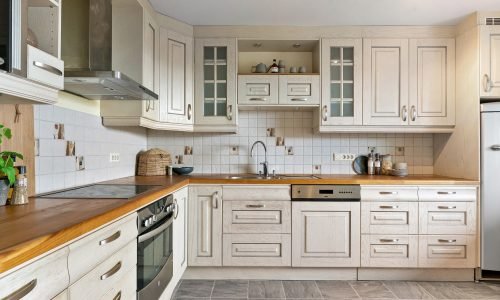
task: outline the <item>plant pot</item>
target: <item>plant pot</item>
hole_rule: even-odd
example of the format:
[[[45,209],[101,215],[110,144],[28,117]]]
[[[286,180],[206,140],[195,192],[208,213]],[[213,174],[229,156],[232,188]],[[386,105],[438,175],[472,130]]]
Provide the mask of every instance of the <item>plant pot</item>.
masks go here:
[[[7,179],[0,179],[0,206],[2,206],[6,205],[9,189],[10,188],[9,183]]]

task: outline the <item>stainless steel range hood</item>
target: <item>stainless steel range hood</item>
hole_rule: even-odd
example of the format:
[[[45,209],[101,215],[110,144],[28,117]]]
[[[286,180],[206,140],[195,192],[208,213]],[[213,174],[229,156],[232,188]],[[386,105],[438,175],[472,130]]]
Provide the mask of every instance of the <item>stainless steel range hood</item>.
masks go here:
[[[112,56],[113,50],[112,28],[114,23],[119,20],[113,20],[112,0],[80,0],[76,1],[66,1],[62,7],[62,56],[65,63],[65,91],[93,100],[158,100],[158,95],[141,84],[143,78],[135,78],[122,73],[119,65],[114,65]],[[142,58],[131,57],[130,61],[142,62]],[[126,23],[127,20],[120,20]]]

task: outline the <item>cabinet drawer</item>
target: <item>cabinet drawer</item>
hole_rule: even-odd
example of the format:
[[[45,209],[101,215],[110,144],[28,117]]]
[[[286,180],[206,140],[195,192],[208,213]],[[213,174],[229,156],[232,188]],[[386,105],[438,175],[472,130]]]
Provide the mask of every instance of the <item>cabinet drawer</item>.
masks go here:
[[[137,239],[137,215],[134,213],[103,228],[69,245],[70,251],[68,261],[68,266],[71,283],[73,283],[91,270],[100,263],[123,247],[131,241]]]
[[[137,271],[134,265],[134,267],[126,272],[124,277],[112,288],[102,297],[102,299],[111,300],[119,299],[120,300],[136,300],[137,278]]]
[[[223,227],[224,233],[290,233],[291,229],[291,202],[283,201],[223,201]]]
[[[450,268],[470,268],[477,267],[476,262],[476,235],[443,235],[441,236],[419,236],[419,267],[424,267],[437,268],[441,267]]]
[[[246,185],[242,186],[223,186],[223,201],[246,200],[258,200],[291,201],[291,189],[290,185],[277,186],[265,185],[259,185],[253,186]]]
[[[30,79],[55,88],[62,90],[64,87],[64,62],[61,60],[43,51],[29,45],[28,46],[27,77]]]
[[[476,201],[477,193],[477,189],[474,187],[426,187],[418,189],[419,201]]]
[[[238,104],[255,105],[261,105],[278,104],[278,80],[277,76],[257,75],[239,75],[238,78]]]
[[[418,202],[362,202],[361,221],[361,232],[369,234],[418,234]]]
[[[224,234],[223,241],[223,266],[291,266],[291,236],[288,234]]]
[[[418,187],[401,187],[387,186],[389,187],[382,186],[378,186],[374,187],[370,186],[363,186],[361,189],[361,200],[364,201],[418,201]]]
[[[137,254],[137,242],[134,240],[113,255],[108,259],[101,263],[91,271],[69,287],[69,291],[70,299],[99,299],[109,291],[114,288],[116,288],[125,275],[131,272],[136,272]]]
[[[419,224],[419,234],[475,234],[476,228],[476,202],[421,202],[419,205],[419,215],[420,219]]]
[[[418,263],[418,236],[400,235],[362,235],[361,242],[361,267],[417,267]]]
[[[66,289],[69,283],[69,276],[67,270],[67,266],[68,248],[66,247],[37,260],[30,264],[0,279],[0,299],[8,298],[9,295],[15,299],[51,299]]]
[[[280,97],[279,102],[280,104],[299,105],[319,105],[320,101],[319,92],[320,92],[319,81],[319,76],[295,75],[279,75],[279,91]]]

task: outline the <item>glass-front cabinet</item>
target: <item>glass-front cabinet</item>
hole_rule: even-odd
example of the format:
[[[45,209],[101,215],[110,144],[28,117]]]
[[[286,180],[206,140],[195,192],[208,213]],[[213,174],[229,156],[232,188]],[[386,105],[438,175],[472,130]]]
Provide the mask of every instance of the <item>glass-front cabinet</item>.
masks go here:
[[[362,125],[362,39],[323,39],[322,44],[322,88],[321,125]]]
[[[236,39],[197,39],[195,42],[196,46],[195,59],[195,81],[196,85],[195,96],[195,125],[201,125],[201,131],[204,124],[212,128],[222,126],[222,131],[224,131],[224,127],[229,128],[236,126],[237,109],[236,104]]]

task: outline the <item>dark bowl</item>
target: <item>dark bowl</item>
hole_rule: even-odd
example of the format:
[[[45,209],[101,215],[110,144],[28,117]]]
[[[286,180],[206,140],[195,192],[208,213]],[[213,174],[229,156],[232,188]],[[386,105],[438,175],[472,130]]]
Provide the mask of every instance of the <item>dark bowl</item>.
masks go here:
[[[192,167],[175,167],[171,169],[174,170],[172,171],[179,175],[186,175],[191,173],[195,169]]]

